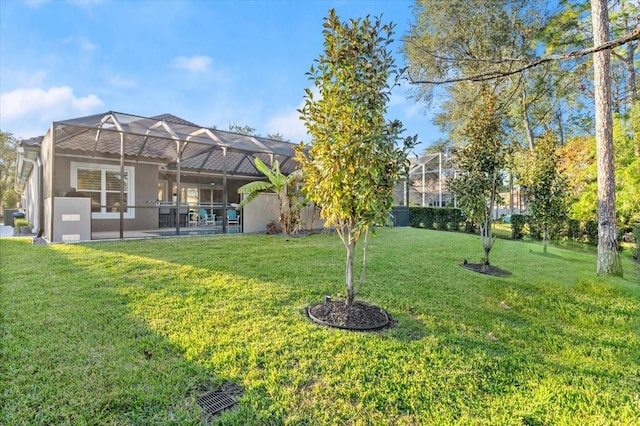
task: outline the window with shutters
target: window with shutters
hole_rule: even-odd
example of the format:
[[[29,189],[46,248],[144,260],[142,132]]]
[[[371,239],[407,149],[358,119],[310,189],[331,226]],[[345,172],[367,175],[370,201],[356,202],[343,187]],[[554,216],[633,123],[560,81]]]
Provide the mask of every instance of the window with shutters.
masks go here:
[[[127,207],[134,205],[134,167],[124,167],[124,176],[121,175],[120,166],[102,165],[87,163],[79,163],[71,162],[71,186],[90,197],[92,208],[92,218],[99,219],[116,219],[120,217],[120,193],[122,184],[124,184],[124,204],[123,208],[124,218],[135,218],[135,208]]]

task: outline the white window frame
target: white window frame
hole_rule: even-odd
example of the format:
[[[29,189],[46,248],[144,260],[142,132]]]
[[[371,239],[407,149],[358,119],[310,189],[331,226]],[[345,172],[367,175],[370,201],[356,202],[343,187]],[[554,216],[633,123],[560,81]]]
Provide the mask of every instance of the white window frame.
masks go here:
[[[70,173],[71,187],[77,188],[77,175],[78,169],[100,170],[101,172],[106,171],[111,171],[120,172],[120,166],[116,165],[111,165],[91,163],[71,162]],[[126,204],[128,206],[127,211],[122,215],[126,219],[134,219],[135,217],[135,188],[135,168],[131,166],[124,166],[125,173],[128,174],[128,186]],[[92,219],[120,219],[120,213],[118,212],[92,212]],[[101,205],[105,205],[106,201],[105,178],[106,174],[102,172]]]

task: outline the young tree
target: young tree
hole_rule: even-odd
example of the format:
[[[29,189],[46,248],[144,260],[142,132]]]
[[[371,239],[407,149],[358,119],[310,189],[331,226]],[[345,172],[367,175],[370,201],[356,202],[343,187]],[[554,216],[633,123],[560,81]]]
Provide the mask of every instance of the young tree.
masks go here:
[[[268,181],[257,181],[251,182],[242,186],[238,189],[238,194],[248,194],[237,207],[241,209],[263,192],[273,192],[278,194],[280,215],[279,219],[282,232],[289,235],[294,229],[297,223],[296,194],[291,187],[300,179],[300,173],[294,172],[286,176],[280,170],[279,163],[276,159],[271,169],[259,158],[255,158],[255,162],[256,168],[267,177]]]
[[[526,188],[529,208],[534,221],[543,231],[543,251],[547,253],[547,243],[552,227],[557,226],[566,217],[568,188],[566,179],[561,173],[559,166],[559,157],[556,151],[555,137],[549,132],[538,140],[533,152],[527,152],[524,156],[529,166],[529,173],[520,178]]]
[[[415,145],[416,137],[405,138],[401,147],[396,146],[404,129],[399,121],[386,121],[385,116],[391,88],[390,81],[398,78],[397,67],[388,49],[392,41],[393,24],[382,24],[380,18],[352,20],[342,23],[332,8],[324,24],[325,50],[310,68],[309,77],[318,90],[318,98],[311,89],[306,89],[304,104],[299,111],[312,140],[308,148],[301,143],[296,152],[296,158],[301,164],[304,182],[304,190],[308,198],[320,206],[326,226],[334,226],[346,249],[346,304],[350,307],[365,278],[367,239],[371,226],[388,222],[393,201],[392,194],[394,183],[398,180],[406,162],[408,149]],[[356,245],[364,237],[362,267],[358,284],[354,286],[354,257]]]
[[[499,187],[502,181],[502,171],[505,166],[507,154],[507,147],[502,141],[501,119],[497,105],[496,97],[485,92],[482,103],[478,104],[464,132],[467,142],[465,146],[454,150],[454,163],[458,172],[457,176],[449,182],[449,187],[456,196],[458,205],[473,222],[480,224],[480,234],[484,252],[483,263],[489,266],[489,255],[495,241],[492,232],[492,213],[499,196]]]
[[[14,189],[15,179],[15,171],[17,158],[16,147],[16,141],[12,134],[0,131],[0,206],[15,208],[20,198]]]

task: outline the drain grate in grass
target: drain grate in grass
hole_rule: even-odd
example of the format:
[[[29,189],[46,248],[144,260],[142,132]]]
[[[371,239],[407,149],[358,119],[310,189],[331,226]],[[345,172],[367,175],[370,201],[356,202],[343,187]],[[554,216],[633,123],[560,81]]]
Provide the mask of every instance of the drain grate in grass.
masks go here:
[[[217,390],[198,397],[197,402],[202,408],[206,417],[213,417],[221,413],[222,411],[232,407],[237,403],[236,399],[230,394],[221,390]]]

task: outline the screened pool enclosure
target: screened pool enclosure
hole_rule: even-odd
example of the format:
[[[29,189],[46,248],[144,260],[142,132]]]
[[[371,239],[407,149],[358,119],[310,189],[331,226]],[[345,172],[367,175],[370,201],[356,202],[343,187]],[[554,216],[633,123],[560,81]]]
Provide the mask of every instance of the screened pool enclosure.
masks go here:
[[[278,160],[283,173],[287,174],[295,170],[293,144],[260,137],[248,136],[199,126],[169,114],[153,117],[145,117],[115,112],[106,113],[53,122],[45,137],[23,141],[18,150],[19,154],[17,181],[23,195],[23,206],[35,226],[42,229],[49,241],[83,239],[73,232],[60,235],[60,228],[73,229],[73,222],[89,221],[93,240],[100,234],[123,239],[125,234],[165,228],[179,234],[189,227],[210,228],[222,233],[243,231],[242,213],[234,215],[230,212],[240,200],[236,189],[249,181],[265,178],[253,164],[257,157],[269,165]],[[90,211],[82,213],[69,213],[64,205],[66,200],[85,197]]]

